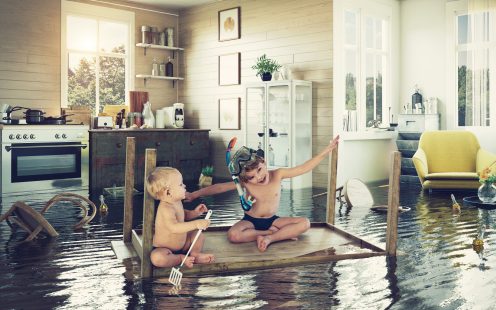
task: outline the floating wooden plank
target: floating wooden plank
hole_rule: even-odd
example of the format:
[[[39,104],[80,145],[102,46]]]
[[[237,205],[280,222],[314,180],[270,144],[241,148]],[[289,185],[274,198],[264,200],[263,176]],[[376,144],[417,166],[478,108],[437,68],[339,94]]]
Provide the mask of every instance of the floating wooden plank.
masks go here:
[[[205,232],[205,244],[202,252],[214,254],[216,258],[213,264],[197,264],[191,269],[182,267],[181,271],[184,275],[225,273],[261,269],[314,264],[347,259],[354,259],[385,255],[384,250],[361,239],[325,223],[312,223],[310,230],[300,236],[297,241],[290,240],[272,243],[265,252],[259,252],[255,242],[236,244],[229,242],[227,238],[227,230],[231,227],[211,227]],[[137,254],[143,253],[141,231],[133,230],[133,244]],[[153,268],[153,276],[158,277],[167,276],[172,268]]]

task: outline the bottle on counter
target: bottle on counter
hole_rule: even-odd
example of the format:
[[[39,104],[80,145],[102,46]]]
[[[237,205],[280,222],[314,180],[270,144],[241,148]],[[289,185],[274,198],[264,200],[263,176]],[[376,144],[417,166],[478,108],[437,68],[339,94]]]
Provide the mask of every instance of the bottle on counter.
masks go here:
[[[159,66],[158,62],[156,58],[153,58],[152,69],[152,75],[154,76],[158,76],[159,74]]]
[[[159,75],[162,76],[166,76],[166,66],[165,59],[161,64],[160,62],[159,69]]]
[[[417,113],[422,113],[422,111],[424,108],[423,103],[422,96],[419,92],[417,85],[415,85],[414,89],[414,93],[412,96],[412,107],[417,110]]]
[[[172,64],[171,59],[172,58],[168,57],[168,61],[166,65],[165,71],[165,75],[169,77],[172,77],[173,75],[173,62]]]
[[[274,150],[271,145],[270,143],[269,145],[268,152],[269,166],[274,166],[275,162],[275,157]]]

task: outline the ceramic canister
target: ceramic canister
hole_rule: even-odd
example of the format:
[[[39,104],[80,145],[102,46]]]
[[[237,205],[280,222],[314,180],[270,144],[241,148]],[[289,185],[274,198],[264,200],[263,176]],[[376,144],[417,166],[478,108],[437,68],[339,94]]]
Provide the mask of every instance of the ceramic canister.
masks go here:
[[[161,109],[158,109],[156,112],[156,128],[165,128],[165,121],[166,111]]]

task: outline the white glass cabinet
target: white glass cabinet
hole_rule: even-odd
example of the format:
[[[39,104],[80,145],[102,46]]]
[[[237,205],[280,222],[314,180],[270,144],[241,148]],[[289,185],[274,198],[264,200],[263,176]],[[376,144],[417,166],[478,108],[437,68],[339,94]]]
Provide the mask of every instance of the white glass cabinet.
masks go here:
[[[245,139],[247,146],[256,149],[260,147],[264,150],[267,164],[269,169],[275,169],[281,167],[293,167],[303,163],[312,157],[312,82],[299,80],[282,80],[249,84],[245,86],[246,96],[246,135]],[[283,182],[283,187],[292,189],[308,187],[312,187],[312,174],[309,172],[304,175]]]

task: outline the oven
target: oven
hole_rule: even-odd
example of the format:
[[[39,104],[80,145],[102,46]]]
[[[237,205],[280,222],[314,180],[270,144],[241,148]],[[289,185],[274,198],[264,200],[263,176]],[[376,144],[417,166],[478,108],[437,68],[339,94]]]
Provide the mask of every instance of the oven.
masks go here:
[[[56,189],[63,189],[69,187],[81,187],[88,186],[89,174],[89,158],[88,127],[83,125],[6,125],[2,126],[1,155],[2,168],[1,177],[1,194],[19,192]]]

